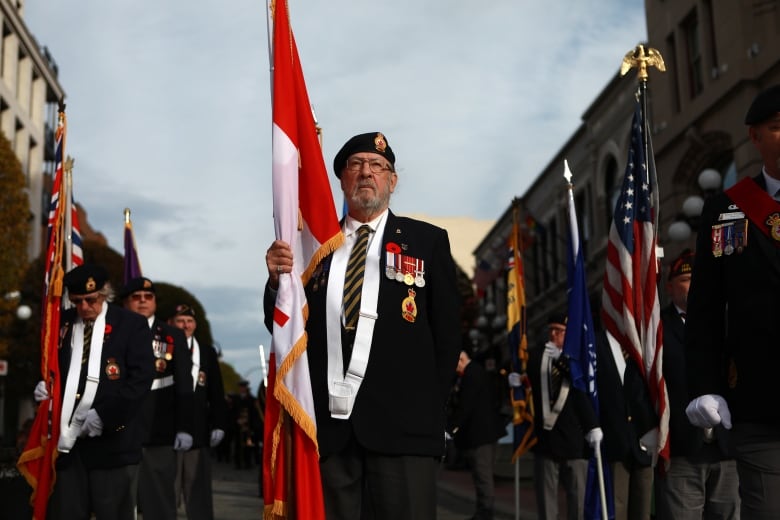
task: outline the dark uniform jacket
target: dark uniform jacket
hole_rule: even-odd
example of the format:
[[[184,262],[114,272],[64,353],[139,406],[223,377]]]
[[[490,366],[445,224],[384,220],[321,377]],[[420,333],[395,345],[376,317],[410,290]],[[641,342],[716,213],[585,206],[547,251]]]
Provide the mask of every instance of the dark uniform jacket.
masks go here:
[[[441,457],[444,451],[445,406],[456,367],[460,344],[459,296],[455,279],[455,268],[446,231],[427,223],[388,213],[380,251],[384,253],[389,242],[400,246],[404,254],[424,261],[425,285],[418,288],[385,277],[386,255],[381,255],[377,318],[367,368],[349,420],[331,419],[328,402],[326,318],[326,293],[330,257],[325,259],[306,287],[309,315],[306,327],[308,338],[307,350],[317,423],[320,455],[324,457],[343,449],[353,432],[359,444],[365,448],[380,453]],[[407,321],[402,314],[402,304],[413,289],[417,311],[415,321]],[[266,325],[271,331],[274,299],[268,288],[264,302]]]
[[[780,408],[772,403],[780,364],[780,349],[778,343],[778,313],[780,302],[780,242],[765,235],[751,221],[748,225],[747,244],[742,251],[714,257],[711,235],[712,225],[723,223],[719,216],[749,209],[738,208],[724,191],[706,200],[703,210],[697,242],[693,274],[689,293],[686,327],[687,371],[689,382],[689,398],[707,394],[718,394],[726,398],[734,422],[751,422],[780,426]],[[767,188],[762,174],[753,179],[763,191]],[[780,214],[780,203],[771,200],[775,215]]]
[[[649,467],[652,463],[652,451],[656,447],[650,447],[646,450],[641,449],[639,440],[645,433],[658,426],[658,418],[648,392],[647,386],[639,368],[632,358],[627,359],[623,382],[621,382],[619,373],[605,333],[601,331],[597,336],[597,389],[599,397],[600,421],[604,436],[602,443],[606,460],[610,462],[622,462],[632,468],[635,464]]]
[[[463,375],[458,379],[453,397],[457,402],[450,418],[449,431],[457,430],[454,436],[456,446],[461,449],[471,449],[484,445],[493,443],[505,434],[503,422],[493,398],[492,383],[483,367],[479,363],[471,361],[465,368]]]
[[[149,392],[154,371],[150,332],[147,320],[140,315],[109,303],[106,315],[106,327],[101,354],[101,367],[98,386],[92,406],[103,422],[103,433],[96,437],[79,437],[70,454],[60,453],[57,461],[58,467],[66,467],[75,456],[79,456],[87,469],[107,469],[137,463],[141,460],[142,422],[139,414],[143,403]],[[61,388],[64,393],[71,357],[71,340],[73,325],[77,318],[76,309],[70,309],[63,312],[61,324],[62,330],[59,348],[59,368],[62,379]]]
[[[217,353],[213,347],[199,343],[200,363],[198,378],[195,384],[194,398],[193,427],[192,433],[193,439],[193,448],[210,447],[210,434],[213,429],[220,429],[225,431],[227,426],[227,407],[224,394],[223,383]]]
[[[528,375],[532,385],[534,405],[534,428],[538,441],[532,450],[537,454],[556,461],[585,458],[589,458],[591,452],[584,437],[590,430],[599,426],[598,420],[589,398],[586,393],[571,386],[565,403],[552,429],[545,431],[542,406],[541,366],[544,347],[534,349],[529,352]],[[560,363],[565,363],[563,356]],[[567,371],[564,368],[564,378]]]
[[[194,403],[192,373],[191,374],[192,362],[185,337],[182,331],[155,318],[151,328],[154,359],[153,363],[155,378],[151,391],[144,404],[144,416],[146,436],[144,446],[172,446],[177,432],[193,433],[193,409]]]
[[[669,423],[671,456],[679,456],[694,457],[701,455],[704,444],[704,430],[693,426],[688,419],[685,410],[690,401],[686,376],[686,362],[684,338],[686,326],[673,303],[661,310],[661,316],[663,324],[663,372],[666,384],[670,415]],[[707,450],[707,457],[711,458],[713,454],[717,455],[719,450]],[[718,435],[727,435],[727,430],[718,429]]]

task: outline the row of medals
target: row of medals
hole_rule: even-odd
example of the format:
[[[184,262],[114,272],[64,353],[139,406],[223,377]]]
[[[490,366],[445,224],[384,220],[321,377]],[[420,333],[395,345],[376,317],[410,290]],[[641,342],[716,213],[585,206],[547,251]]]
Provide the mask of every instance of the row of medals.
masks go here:
[[[399,255],[387,254],[387,265],[385,271],[386,277],[391,280],[402,282],[409,286],[414,285],[418,287],[424,287],[426,283],[424,277],[424,261],[403,255]],[[408,269],[403,269],[396,267],[396,256],[401,265],[412,265],[416,268]],[[420,268],[416,269],[418,263]]]

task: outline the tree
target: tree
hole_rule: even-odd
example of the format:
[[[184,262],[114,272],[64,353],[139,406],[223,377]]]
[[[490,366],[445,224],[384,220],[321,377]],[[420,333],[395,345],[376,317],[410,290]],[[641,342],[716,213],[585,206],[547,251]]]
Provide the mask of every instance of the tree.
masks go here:
[[[24,273],[28,263],[27,247],[30,235],[30,209],[29,200],[25,191],[26,183],[22,168],[7,139],[0,132],[0,342],[0,360],[7,357],[13,338],[11,328],[16,326],[16,312],[20,299],[15,296],[20,289]]]

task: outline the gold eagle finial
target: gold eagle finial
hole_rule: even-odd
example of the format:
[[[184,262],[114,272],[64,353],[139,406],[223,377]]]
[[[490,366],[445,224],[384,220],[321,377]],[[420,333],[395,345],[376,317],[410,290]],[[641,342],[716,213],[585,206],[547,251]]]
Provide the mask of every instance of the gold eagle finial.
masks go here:
[[[647,70],[648,66],[653,66],[662,72],[666,71],[663,59],[659,51],[653,48],[640,44],[625,55],[622,62],[619,75],[624,76],[632,67],[637,67],[638,71],[637,75],[640,81],[645,81],[649,78]]]

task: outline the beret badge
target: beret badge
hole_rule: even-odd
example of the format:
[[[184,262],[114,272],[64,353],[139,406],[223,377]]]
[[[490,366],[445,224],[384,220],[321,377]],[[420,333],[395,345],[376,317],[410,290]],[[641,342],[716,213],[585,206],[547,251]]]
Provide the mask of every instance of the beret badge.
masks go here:
[[[374,139],[374,144],[377,151],[381,153],[384,153],[387,147],[387,143],[384,135],[379,131]]]
[[[89,277],[85,285],[86,290],[90,292],[94,291],[96,288],[96,283],[94,279],[95,278]]]

